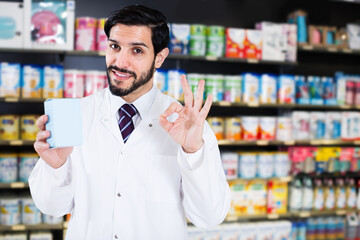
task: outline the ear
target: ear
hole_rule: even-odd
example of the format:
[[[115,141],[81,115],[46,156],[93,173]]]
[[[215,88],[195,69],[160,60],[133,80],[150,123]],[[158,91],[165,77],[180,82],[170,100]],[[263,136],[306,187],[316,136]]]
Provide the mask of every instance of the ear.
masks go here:
[[[160,68],[164,61],[168,55],[169,53],[169,49],[167,48],[162,49],[156,56],[155,61],[155,68]]]

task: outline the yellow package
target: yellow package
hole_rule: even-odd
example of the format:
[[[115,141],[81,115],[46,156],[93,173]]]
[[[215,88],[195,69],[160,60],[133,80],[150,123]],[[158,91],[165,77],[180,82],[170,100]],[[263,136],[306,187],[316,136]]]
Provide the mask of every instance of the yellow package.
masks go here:
[[[279,180],[270,180],[272,181],[268,181],[268,193],[267,200],[268,198],[267,209],[267,213],[270,214],[282,214],[287,213],[288,186],[287,183]]]

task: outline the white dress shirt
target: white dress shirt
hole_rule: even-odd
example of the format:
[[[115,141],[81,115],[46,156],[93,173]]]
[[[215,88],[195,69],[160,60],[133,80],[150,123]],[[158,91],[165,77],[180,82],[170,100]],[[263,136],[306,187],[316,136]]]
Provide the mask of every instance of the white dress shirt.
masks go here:
[[[182,240],[187,239],[186,226],[186,218],[200,228],[214,227],[223,221],[230,206],[230,192],[221,163],[217,141],[210,127],[205,121],[203,140],[205,145],[195,154],[186,154],[159,125],[159,117],[174,100],[154,88],[138,100],[150,104],[133,103],[139,111],[140,120],[126,143],[123,142],[116,117],[119,106],[108,89],[80,100],[81,104],[84,145],[75,147],[65,164],[58,169],[54,169],[40,159],[31,174],[29,181],[31,193],[37,207],[44,213],[55,216],[61,216],[68,213],[72,213],[66,236],[66,240],[90,240],[109,239],[142,240],[146,239],[163,240]],[[152,94],[156,95],[151,102]]]

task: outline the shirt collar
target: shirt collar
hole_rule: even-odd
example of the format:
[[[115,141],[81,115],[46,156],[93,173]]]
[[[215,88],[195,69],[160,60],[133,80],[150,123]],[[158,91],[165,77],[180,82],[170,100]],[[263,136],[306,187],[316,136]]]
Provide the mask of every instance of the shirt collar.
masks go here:
[[[150,108],[154,101],[156,96],[156,88],[154,84],[153,86],[150,91],[149,91],[137,99],[133,102],[132,103],[136,108],[142,120],[148,113],[150,109]],[[112,94],[108,88],[110,98],[111,114],[117,116],[118,118],[118,111],[121,106],[127,102],[120,97],[117,96]]]

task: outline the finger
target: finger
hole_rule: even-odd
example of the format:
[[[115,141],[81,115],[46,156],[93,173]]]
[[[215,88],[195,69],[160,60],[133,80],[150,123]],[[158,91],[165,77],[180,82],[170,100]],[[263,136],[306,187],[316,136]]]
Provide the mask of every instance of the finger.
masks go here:
[[[48,143],[44,142],[40,142],[36,141],[33,146],[37,153],[41,152],[45,150],[47,150],[51,147],[50,146]]]
[[[181,76],[181,82],[184,94],[184,97],[185,107],[192,107],[193,105],[193,94],[190,87],[185,75],[183,73]]]
[[[184,107],[178,103],[177,102],[173,102],[165,111],[161,116],[164,116],[162,117],[166,118],[172,114],[176,112],[177,113],[179,113]]]
[[[204,80],[200,80],[198,84],[196,95],[195,101],[194,104],[194,108],[198,111],[200,110],[203,102],[203,97],[205,82]]]
[[[167,132],[169,132],[169,131],[174,123],[171,122],[166,119],[167,118],[161,115],[159,119],[160,126]]]
[[[43,131],[39,131],[36,137],[36,141],[43,141],[50,137],[50,132],[45,130]]]
[[[37,119],[36,124],[37,126],[40,131],[45,130],[46,123],[48,120],[48,116],[46,115],[42,115]]]
[[[206,118],[210,110],[212,103],[213,96],[211,95],[210,94],[207,98],[205,103],[201,111],[200,110],[200,115],[203,119],[207,119]]]

